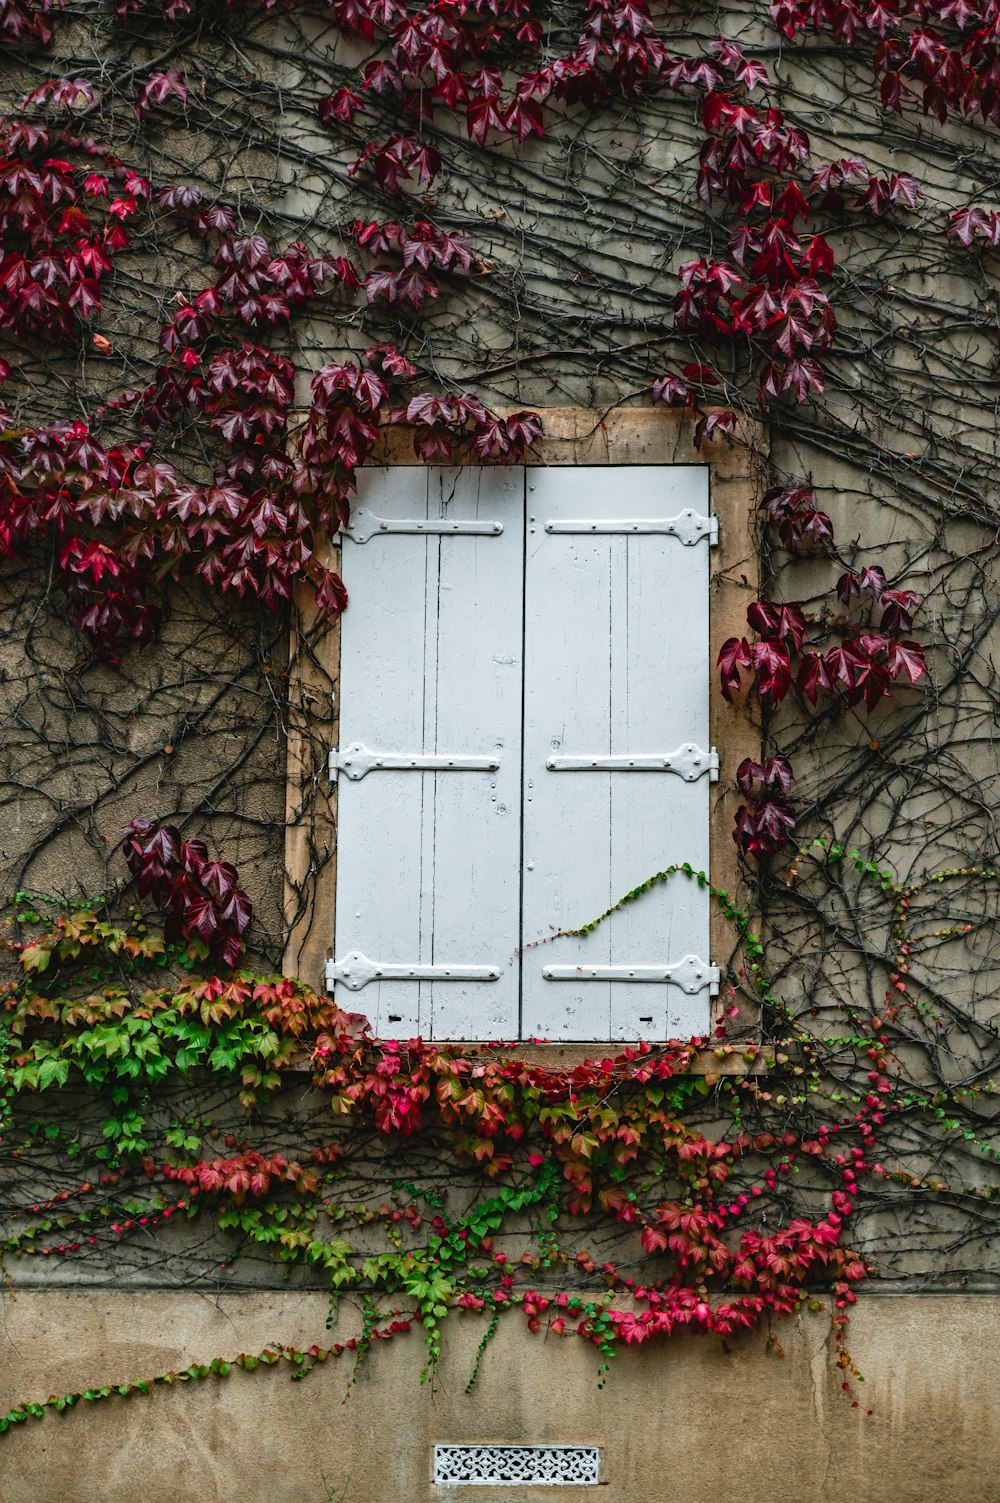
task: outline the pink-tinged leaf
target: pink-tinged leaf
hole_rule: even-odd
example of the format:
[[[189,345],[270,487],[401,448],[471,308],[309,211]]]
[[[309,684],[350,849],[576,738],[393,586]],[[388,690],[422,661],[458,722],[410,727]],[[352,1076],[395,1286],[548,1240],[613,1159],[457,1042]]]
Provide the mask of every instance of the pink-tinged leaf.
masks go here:
[[[742,760],[736,771],[736,781],[740,791],[749,796],[755,782],[763,779],[763,769],[760,763],[748,757]]]
[[[252,905],[247,894],[237,887],[219,906],[219,920],[230,926],[242,937],[252,920]]]
[[[186,903],[180,916],[183,932],[187,938],[196,936],[209,944],[219,927],[219,920],[215,900],[208,896],[192,896]]]
[[[233,969],[239,961],[243,952],[243,944],[239,937],[234,934],[230,934],[222,940],[218,947],[219,961],[222,966],[227,969]]]
[[[763,636],[770,636],[788,640],[795,652],[801,648],[807,626],[801,607],[796,603],[779,603],[771,601],[759,601],[751,604],[747,610],[747,624]]]
[[[977,235],[987,237],[989,229],[989,223],[986,214],[979,208],[969,207],[955,212],[949,216],[946,238],[950,241],[958,240],[965,247],[969,248]]]
[[[654,379],[652,383],[652,393],[654,401],[659,401],[672,406],[683,405],[692,400],[686,383],[679,377],[667,373]]]
[[[194,184],[180,184],[172,187],[159,190],[153,194],[152,200],[155,206],[170,211],[188,211],[197,207],[202,201],[201,191]]]
[[[408,302],[416,311],[428,297],[435,302],[439,296],[439,287],[434,277],[421,271],[415,266],[403,270],[398,274],[396,290],[399,302]]]
[[[134,105],[134,114],[138,120],[152,108],[161,106],[173,96],[183,102],[189,98],[189,92],[186,84],[180,74],[174,68],[163,72],[155,72],[150,74],[141,88]]]
[[[466,113],[467,132],[470,138],[475,140],[481,145],[485,144],[490,129],[502,131],[506,129],[506,116],[495,99],[483,98],[473,98],[467,106]]]
[[[733,432],[736,426],[737,418],[736,413],[732,411],[710,413],[702,417],[696,425],[693,440],[694,446],[699,449],[704,441],[712,441],[718,434],[727,434]]]
[[[347,591],[339,576],[331,571],[324,571],[322,579],[316,589],[316,600],[319,607],[330,620],[346,608],[348,601]]]
[[[786,187],[775,202],[773,212],[792,226],[796,218],[807,220],[810,214],[810,207],[797,183],[792,181]]]
[[[405,410],[405,420],[410,423],[447,423],[453,420],[453,405],[450,399],[437,397],[431,393],[422,393],[410,400]]]
[[[777,853],[787,846],[789,838],[796,828],[796,819],[792,808],[783,800],[770,800],[752,810],[742,805],[737,812],[734,824],[733,838],[740,850],[757,858]]]
[[[896,70],[890,70],[884,74],[880,84],[880,98],[884,107],[897,113],[902,114],[902,102],[903,96],[910,93],[903,83],[902,75]]]
[[[891,636],[898,637],[902,632],[911,630],[913,616],[920,604],[920,597],[911,590],[884,589],[879,598],[880,605],[884,608],[879,628]]]
[[[792,393],[797,403],[802,404],[808,399],[811,392],[821,395],[825,388],[825,384],[822,369],[816,361],[808,356],[787,362],[781,375],[781,393]]]
[[[759,784],[762,792],[788,794],[794,777],[791,766],[786,757],[778,756],[765,758],[762,764],[750,758],[744,759],[738,767],[736,777],[737,785],[745,795],[750,796],[754,791],[754,785]]]
[[[320,121],[327,126],[333,121],[350,124],[358,110],[362,107],[362,100],[348,88],[344,87],[319,101],[317,111]]]
[[[926,672],[925,649],[915,641],[890,642],[887,653],[889,671],[893,678],[907,677],[912,685]]]
[[[812,276],[829,276],[833,273],[835,262],[833,250],[822,235],[814,235],[803,252],[801,263],[802,269]]]
[[[509,438],[512,454],[521,455],[543,434],[543,424],[539,415],[532,411],[522,410],[511,414],[503,420],[503,426]]]
[[[883,633],[866,628],[859,631],[856,644],[860,654],[870,659],[881,659],[886,653],[891,639]]]
[[[781,703],[791,688],[791,666],[788,648],[780,640],[766,639],[751,645],[750,649],[751,663],[756,675],[757,692],[762,701],[772,704]]]
[[[857,193],[857,202],[876,218],[884,215],[891,205],[889,180],[873,175],[869,180],[866,187]]]
[[[832,692],[833,686],[831,682],[825,660],[821,655],[813,653],[804,653],[799,666],[796,684],[797,692],[805,697],[811,704],[816,704],[819,694]]]
[[[132,857],[140,864],[148,857],[155,857],[166,869],[176,865],[179,859],[181,843],[179,833],[175,827],[145,820],[135,819],[126,828],[126,857],[132,871]]]
[[[187,839],[182,844],[180,850],[180,860],[184,870],[189,876],[201,879],[203,871],[208,863],[208,852],[204,842],[199,839]]]
[[[758,809],[756,817],[756,829],[759,850],[765,848],[777,852],[786,845],[789,837],[796,827],[796,819],[791,809],[784,802],[777,800],[768,800]]]
[[[808,535],[812,541],[817,543],[833,540],[834,536],[832,521],[828,514],[817,510],[803,512],[799,521],[800,529],[800,536],[804,537]]]
[[[59,106],[76,114],[81,114],[92,108],[95,102],[94,86],[87,80],[59,78],[45,81],[25,95],[21,103],[21,109],[25,111],[51,105]]]
[[[507,130],[516,135],[519,141],[523,142],[532,134],[542,139],[544,132],[544,122],[542,106],[539,101],[523,98],[513,103],[507,113],[505,122]]]
[[[225,899],[238,884],[238,876],[235,868],[229,862],[204,860],[198,873],[200,881],[216,898]]]
[[[825,658],[827,672],[832,685],[839,684],[850,690],[863,680],[867,665],[852,643],[846,642],[830,649]]]
[[[749,668],[751,664],[751,651],[746,639],[733,637],[727,640],[721,647],[716,663],[720,671],[721,688],[724,698],[731,703],[741,687],[740,668]]]
[[[433,248],[433,256],[439,267],[446,270],[452,270],[457,266],[464,272],[468,272],[472,266],[473,258],[472,247],[466,237],[456,233],[442,234],[436,236]],[[404,249],[404,264],[406,264],[406,250]]]
[[[880,663],[866,658],[860,661],[855,687],[847,696],[848,703],[854,704],[862,699],[867,709],[871,710],[889,693],[891,681],[887,668]]]
[[[901,203],[912,209],[916,209],[918,201],[924,195],[916,181],[910,174],[902,172],[891,176],[889,187],[889,198],[894,203]]]
[[[390,267],[376,267],[366,275],[364,284],[366,298],[369,305],[381,299],[390,304],[396,303],[399,296],[400,272]]]
[[[702,386],[715,387],[721,385],[721,377],[714,367],[698,363],[691,363],[682,367],[681,373],[684,380]]]
[[[878,600],[886,588],[887,582],[884,571],[878,566],[871,566],[855,573],[847,572],[838,579],[836,588],[838,597],[846,605],[854,595],[860,596],[864,591],[868,591]]]
[[[417,367],[404,357],[396,346],[391,344],[376,344],[365,349],[364,357],[367,361],[380,364],[383,371],[400,380],[411,380],[418,374]]]
[[[448,428],[441,424],[419,425],[414,431],[413,446],[416,456],[427,463],[440,459],[446,461],[451,459],[454,446],[453,436]]]
[[[354,221],[346,228],[356,239],[359,247],[373,255],[383,255],[392,249],[404,233],[403,227],[393,220],[385,223]]]
[[[60,552],[60,563],[62,568],[78,576],[88,576],[88,583],[98,585],[107,576],[116,580],[122,572],[122,565],[116,554],[107,546],[96,541],[84,544],[81,538],[75,537],[64,544]]]
[[[760,229],[743,221],[735,227],[730,236],[729,247],[734,260],[741,269],[759,255],[761,246],[761,234]]]
[[[787,758],[782,755],[778,755],[764,759],[762,780],[765,788],[769,791],[777,790],[786,794],[790,791],[791,784],[794,780],[794,774]]]

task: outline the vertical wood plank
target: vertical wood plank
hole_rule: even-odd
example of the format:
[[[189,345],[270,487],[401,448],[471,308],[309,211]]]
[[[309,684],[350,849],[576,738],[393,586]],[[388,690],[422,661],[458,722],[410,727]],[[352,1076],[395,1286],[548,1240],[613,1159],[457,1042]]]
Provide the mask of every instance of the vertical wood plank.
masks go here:
[[[580,927],[673,860],[708,865],[709,784],[706,777],[693,784],[663,772],[548,771],[545,761],[552,752],[584,756],[666,754],[690,740],[708,748],[708,549],[705,542],[690,547],[661,534],[545,533],[545,522],[666,519],[689,507],[708,513],[707,471],[703,468],[642,466],[628,469],[529,469],[526,598],[524,935],[527,944],[555,930]],[[669,964],[692,952],[709,959],[708,895],[680,876],[623,908],[584,939],[565,937],[524,950],[522,983],[524,1035],[559,1039],[667,1037],[671,1016],[698,1019],[687,1031],[705,1031],[710,1010],[707,991],[693,1008],[673,984],[544,980],[544,965]]]
[[[372,960],[399,965],[498,965],[502,976],[497,982],[382,980],[354,994],[345,989],[341,1000],[366,1013],[380,1036],[473,1038],[511,1036],[516,1032],[519,858],[523,476],[511,470],[398,468],[362,472],[357,506],[387,520],[499,521],[504,529],[498,536],[378,533],[363,545],[344,540],[344,577],[353,601],[343,620],[340,742],[399,755],[499,756],[498,772],[375,770],[359,781],[340,776],[336,955],[358,950]]]
[[[325,965],[331,949],[336,875],[336,792],[327,775],[327,759],[336,719],[335,699],[339,667],[339,627],[317,612],[313,588],[299,585],[294,592],[289,648],[284,863],[284,918],[287,936],[283,960],[284,974],[297,976],[321,992],[325,984]],[[331,567],[339,567],[339,558],[332,557]]]
[[[495,756],[500,765],[496,773],[432,773],[434,815],[433,946],[435,961],[499,964],[503,973],[498,983],[435,983],[432,993],[431,1036],[438,1039],[492,1039],[516,1037],[519,1001],[521,744],[524,475],[522,469],[438,469],[433,480],[438,515],[502,521],[502,536],[441,538],[439,542],[439,621],[434,694],[434,747],[441,755],[453,752]]]
[[[436,557],[423,537],[403,534],[358,544],[345,539],[342,546],[342,572],[351,599],[341,627],[340,747],[361,743],[370,749],[420,752],[423,748],[429,611],[436,605]],[[426,958],[421,945],[421,900],[425,884],[426,847],[421,774],[375,771],[356,783],[341,773],[338,784],[338,854],[335,956],[358,950],[373,961],[417,964]],[[337,989],[340,1005],[365,1013],[379,1037],[412,1036],[420,1030],[420,988],[411,982],[373,981],[360,992]],[[385,517],[427,518],[429,472],[402,467],[393,471],[362,471],[355,511],[368,508]]]

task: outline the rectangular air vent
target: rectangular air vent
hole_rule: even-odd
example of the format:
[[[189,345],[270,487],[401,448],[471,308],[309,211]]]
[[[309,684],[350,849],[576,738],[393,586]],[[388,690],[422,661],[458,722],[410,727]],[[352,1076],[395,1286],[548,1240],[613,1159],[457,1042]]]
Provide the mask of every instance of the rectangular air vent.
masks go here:
[[[495,1486],[515,1484],[531,1485],[592,1486],[600,1483],[600,1448],[591,1446],[551,1445],[479,1445],[437,1444],[434,1451],[434,1483],[443,1486]]]

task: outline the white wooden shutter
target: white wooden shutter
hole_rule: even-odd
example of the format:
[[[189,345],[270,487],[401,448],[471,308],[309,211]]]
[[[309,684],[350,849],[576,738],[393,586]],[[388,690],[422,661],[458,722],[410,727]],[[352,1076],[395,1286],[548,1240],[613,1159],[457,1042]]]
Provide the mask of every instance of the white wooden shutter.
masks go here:
[[[531,942],[591,920],[653,873],[676,860],[707,871],[711,762],[709,727],[708,545],[710,526],[706,468],[641,466],[625,468],[530,468],[527,473],[524,748],[522,1019],[522,1035],[571,1040],[654,1039],[708,1031],[711,970],[709,963],[709,894],[682,875],[654,888],[604,922],[590,936],[531,946]]]
[[[442,469],[396,467],[362,470],[350,531],[342,545],[342,568],[351,603],[342,620],[339,747],[330,760],[338,782],[336,951],[327,976],[342,1004],[367,1014],[378,1036],[450,1039],[517,1037],[518,1026],[524,476],[520,468]]]
[[[377,1034],[454,1040],[529,1037],[593,1041],[683,1036],[707,1031],[715,968],[709,964],[709,894],[682,876],[648,891],[585,938],[533,943],[587,922],[671,861],[708,869],[710,783],[716,763],[709,736],[708,544],[713,527],[704,467],[645,466],[624,468],[430,469],[424,467],[365,470],[343,550],[343,573],[352,601],[342,621],[339,742],[330,769],[339,781],[336,943],[327,978],[343,1005],[367,1013]]]

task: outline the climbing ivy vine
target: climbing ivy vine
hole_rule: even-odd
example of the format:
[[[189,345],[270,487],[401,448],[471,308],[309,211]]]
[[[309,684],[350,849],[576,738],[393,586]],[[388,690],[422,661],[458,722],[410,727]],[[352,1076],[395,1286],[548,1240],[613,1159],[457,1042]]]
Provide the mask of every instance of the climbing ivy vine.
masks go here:
[[[16,856],[3,1023],[3,1270],[15,1288],[25,1269],[87,1259],[140,1270],[166,1258],[232,1280],[246,1264],[297,1273],[364,1301],[352,1358],[416,1328],[435,1382],[446,1318],[480,1321],[483,1359],[501,1318],[594,1345],[602,1374],[616,1352],[685,1330],[728,1339],[777,1315],[827,1307],[849,1397],[861,1403],[843,1332],[858,1284],[929,1239],[960,1269],[984,1266],[981,1210],[996,1194],[995,838],[990,768],[996,537],[994,444],[997,59],[992,12],[974,4],[828,0],[735,13],[636,0],[457,0],[207,5],[0,0],[0,553],[4,561],[5,811],[46,803]],[[745,902],[713,890],[734,934],[722,1018],[711,1038],[636,1047],[565,1071],[529,1062],[505,1044],[472,1049],[373,1039],[360,1019],[248,953],[254,870],[211,855],[201,820],[265,834],[283,819],[253,803],[271,742],[287,729],[283,615],[306,588],[328,618],[349,607],[330,546],[349,514],[356,471],[400,431],[420,461],[502,463],[523,458],[565,391],[595,407],[661,401],[685,413],[706,455],[763,417],[773,441],[760,513],[765,589],[719,660],[723,693],[759,708],[765,750],[740,768],[736,843],[749,862]],[[297,1378],[342,1349],[318,1342],[304,1352],[281,1345],[15,1407],[0,1429],[73,1406],[284,1361]],[[26,876],[72,831],[104,868],[106,895],[39,898]],[[180,600],[199,653],[207,620],[218,636],[197,688],[163,671]],[[190,794],[185,768],[229,737],[242,749]],[[119,827],[132,814],[124,845],[136,908],[110,873]],[[708,880],[672,865],[621,901],[660,883]],[[283,935],[272,917],[259,944],[273,961]],[[78,756],[82,793],[59,781]],[[107,669],[133,694],[122,714]],[[761,1020],[740,1032],[737,1000]],[[885,1247],[885,1217],[905,1233]]]

